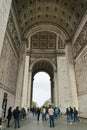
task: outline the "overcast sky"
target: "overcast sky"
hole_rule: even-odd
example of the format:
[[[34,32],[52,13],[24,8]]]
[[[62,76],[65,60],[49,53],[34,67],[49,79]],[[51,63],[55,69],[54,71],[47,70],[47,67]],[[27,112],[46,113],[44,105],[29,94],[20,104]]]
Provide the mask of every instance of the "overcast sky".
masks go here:
[[[45,101],[49,99],[50,97],[50,78],[48,74],[44,72],[40,72],[38,73],[34,76],[33,89],[33,101],[35,101],[39,107],[43,105]]]

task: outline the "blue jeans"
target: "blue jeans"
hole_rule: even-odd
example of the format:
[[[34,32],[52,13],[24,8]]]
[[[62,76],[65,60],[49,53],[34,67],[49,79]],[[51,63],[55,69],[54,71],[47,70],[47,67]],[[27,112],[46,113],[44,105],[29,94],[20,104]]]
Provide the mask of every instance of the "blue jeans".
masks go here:
[[[71,117],[68,113],[67,116],[67,122],[71,122]]]
[[[54,115],[49,115],[50,121],[50,127],[54,127]]]
[[[15,119],[15,128],[18,128],[16,127],[20,128],[20,126],[19,119]]]
[[[74,122],[79,121],[80,121],[78,118],[77,114],[74,114]]]

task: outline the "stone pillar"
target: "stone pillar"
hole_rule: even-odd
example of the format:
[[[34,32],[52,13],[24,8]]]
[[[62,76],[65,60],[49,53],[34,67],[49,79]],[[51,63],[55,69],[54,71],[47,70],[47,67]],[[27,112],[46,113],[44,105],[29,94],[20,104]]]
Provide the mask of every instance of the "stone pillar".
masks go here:
[[[50,80],[51,84],[51,103],[54,103],[54,84],[53,79]]]
[[[28,84],[29,70],[29,58],[31,57],[27,56],[26,55],[25,61],[24,74],[23,86],[22,95],[22,100],[21,107],[27,108],[27,98],[28,88]]]
[[[27,96],[27,105],[30,109],[31,105],[30,107],[31,103],[30,100],[31,102],[31,92],[32,80],[32,70],[29,70],[28,85],[28,88],[27,93],[28,91]]]
[[[54,71],[54,91],[55,95],[54,93],[55,98],[54,96],[55,100],[55,106],[56,106],[60,105],[58,103],[58,90],[57,77],[57,73],[58,72]]]
[[[71,94],[72,96],[71,91],[69,84],[68,74],[67,70],[67,66],[65,54],[61,55],[63,56],[57,54],[57,85],[58,83],[57,88],[58,98],[57,96],[58,100],[58,105],[63,113],[65,113],[66,108],[70,106],[71,106],[72,102]]]
[[[1,53],[3,45],[4,38],[7,24],[9,13],[12,0],[0,0],[0,55],[1,57]]]
[[[31,87],[30,92],[31,90],[30,97],[30,104],[28,99],[28,105],[32,106],[32,102],[33,94],[33,87],[34,79],[32,77]]]
[[[18,106],[22,107],[21,106],[22,94],[23,81],[24,73],[25,59],[25,42],[22,42],[20,52],[19,66],[18,77],[17,83],[16,92],[15,103],[15,107]]]
[[[78,104],[77,93],[76,83],[75,76],[74,64],[73,60],[72,49],[71,43],[67,42],[66,45],[66,49],[65,47],[66,51],[66,56],[67,66],[68,78],[69,82],[69,86],[71,90],[71,91],[72,96],[71,94],[72,101],[71,101],[73,108],[74,106],[78,108]]]

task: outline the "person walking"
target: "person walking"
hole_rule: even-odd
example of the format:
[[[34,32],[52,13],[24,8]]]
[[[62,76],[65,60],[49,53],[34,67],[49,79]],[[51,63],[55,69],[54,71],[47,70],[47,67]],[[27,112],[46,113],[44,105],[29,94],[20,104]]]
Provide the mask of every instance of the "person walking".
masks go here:
[[[66,118],[67,123],[71,123],[71,117],[69,108],[66,108],[66,113],[65,113],[67,117]]]
[[[79,121],[81,120],[78,118],[78,110],[77,112],[76,107],[74,107],[74,122]]]
[[[15,128],[18,128],[16,127],[20,128],[20,111],[18,105],[14,111],[13,110],[13,114],[15,121]]]
[[[9,126],[12,116],[12,107],[9,107],[7,117],[8,122],[7,127],[11,127]]]
[[[72,121],[73,119],[73,109],[70,105],[69,110],[70,108],[70,117]]]
[[[51,105],[50,105],[48,110],[50,122],[50,127],[54,127],[54,110]]]

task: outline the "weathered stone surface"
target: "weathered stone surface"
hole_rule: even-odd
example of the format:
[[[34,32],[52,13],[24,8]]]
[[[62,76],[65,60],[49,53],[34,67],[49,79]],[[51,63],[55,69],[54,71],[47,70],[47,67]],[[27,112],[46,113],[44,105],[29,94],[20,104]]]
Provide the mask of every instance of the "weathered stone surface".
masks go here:
[[[81,114],[79,114],[83,117],[87,117],[86,109],[87,109],[86,101],[87,99],[87,47],[83,52],[78,58],[75,63],[75,67],[76,79],[77,87],[78,101],[79,107]]]
[[[84,51],[82,54],[76,61],[75,64],[75,70],[76,76],[77,86],[78,94],[80,94],[87,91],[87,48],[84,55]]]
[[[1,54],[3,44],[4,38],[5,33],[7,24],[9,12],[11,4],[11,1],[13,0],[0,0],[0,56]]]
[[[0,63],[0,83],[7,88],[14,92],[16,91],[17,76],[18,68],[18,60],[13,49],[9,40],[8,39],[7,35],[5,35],[5,37],[2,51]]]
[[[71,89],[69,85],[69,81],[68,77],[67,66],[66,59],[67,58],[63,57],[59,56],[61,57],[57,57],[57,71],[58,83],[58,87],[57,85],[58,89],[58,97],[57,97],[59,101],[59,105],[62,111],[65,111],[66,108],[70,106],[73,106],[72,99],[72,94]]]

